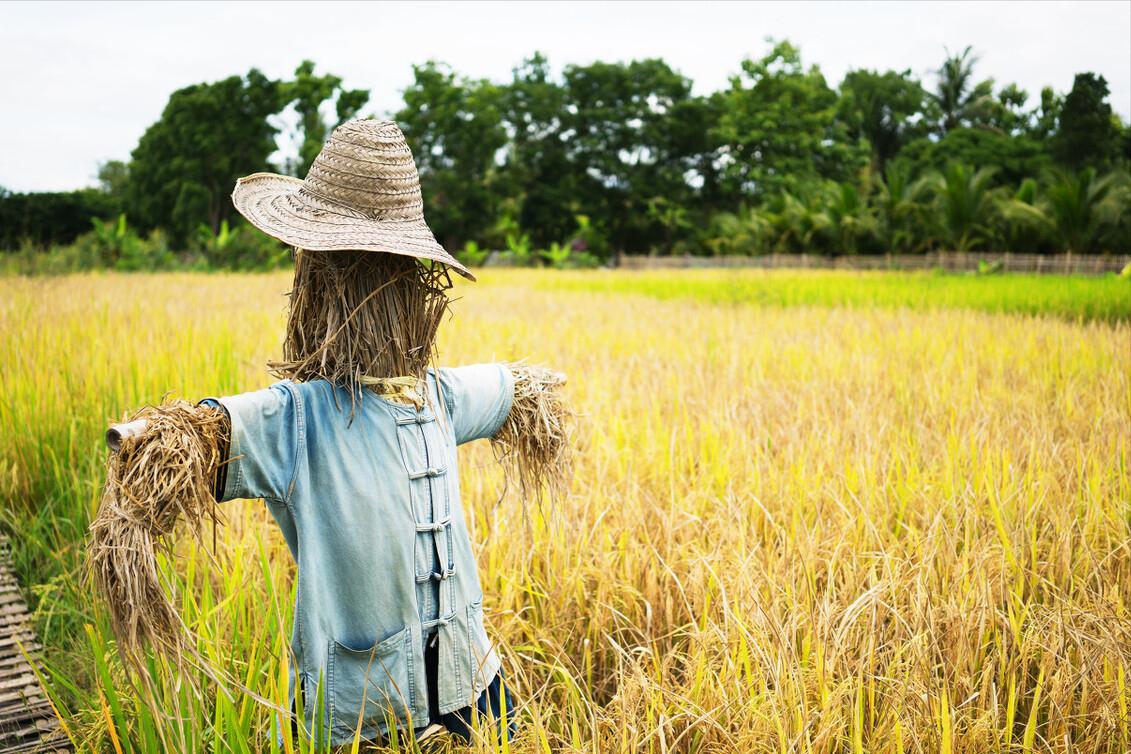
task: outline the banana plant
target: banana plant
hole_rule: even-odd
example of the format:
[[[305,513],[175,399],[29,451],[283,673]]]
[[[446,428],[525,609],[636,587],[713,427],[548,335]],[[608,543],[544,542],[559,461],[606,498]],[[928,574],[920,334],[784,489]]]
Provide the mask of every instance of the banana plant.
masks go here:
[[[561,244],[557,242],[553,242],[547,250],[538,251],[539,256],[545,260],[555,269],[565,269],[568,265],[571,255],[571,249],[566,245]]]
[[[533,255],[531,242],[528,234],[516,231],[506,234],[506,245],[510,256],[515,265],[520,266],[529,266],[533,260]]]
[[[468,240],[461,251],[457,253],[457,258],[463,263],[468,266],[481,266],[485,261],[490,252],[486,249],[481,249],[478,243],[473,240]]]

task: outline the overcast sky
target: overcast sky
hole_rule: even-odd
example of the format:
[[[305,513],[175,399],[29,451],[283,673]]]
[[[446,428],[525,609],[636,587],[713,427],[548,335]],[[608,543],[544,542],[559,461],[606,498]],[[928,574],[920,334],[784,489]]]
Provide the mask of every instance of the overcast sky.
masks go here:
[[[319,71],[341,75],[348,87],[372,89],[368,112],[385,114],[399,105],[400,93],[411,80],[411,64],[442,59],[462,74],[507,81],[513,66],[537,49],[547,55],[556,72],[565,64],[661,57],[693,81],[699,94],[723,87],[743,57],[756,57],[767,51],[766,36],[798,44],[805,64],[818,64],[833,87],[850,68],[909,69],[929,81],[945,54],[972,45],[981,58],[977,75],[1020,84],[1035,103],[1044,84],[1066,93],[1076,72],[1090,70],[1107,77],[1113,107],[1126,120],[1131,114],[1131,1],[1067,2],[556,3],[307,4],[303,3],[0,3],[0,185],[14,191],[64,190],[93,184],[98,161],[127,158],[145,129],[158,118],[172,90],[258,68],[271,77],[287,77],[304,57],[316,61]]]

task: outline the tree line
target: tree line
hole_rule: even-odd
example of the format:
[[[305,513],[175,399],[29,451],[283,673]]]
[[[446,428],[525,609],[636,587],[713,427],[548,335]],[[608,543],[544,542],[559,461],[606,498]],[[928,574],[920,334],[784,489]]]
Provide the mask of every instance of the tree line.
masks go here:
[[[660,59],[567,66],[555,76],[546,57],[536,53],[516,67],[509,82],[469,78],[436,61],[418,65],[395,118],[407,135],[420,171],[428,220],[442,244],[474,263],[489,249],[503,249],[518,261],[541,257],[555,264],[602,261],[614,254],[754,254],[782,252],[841,254],[951,250],[1125,252],[1131,248],[1131,128],[1111,110],[1105,78],[1083,71],[1063,96],[1046,87],[1035,97],[1016,86],[980,77],[972,49],[946,55],[929,83],[906,71],[851,70],[835,89],[789,42],[772,42],[763,57],[745,59],[726,87],[708,94],[694,94],[691,81]],[[0,194],[0,246],[67,244],[95,217],[103,239],[85,238],[87,257],[122,257],[112,239],[136,236],[169,260],[185,249],[209,263],[260,266],[285,254],[240,226],[228,198],[237,177],[264,169],[302,176],[332,128],[364,111],[370,92],[345,89],[339,76],[319,73],[305,60],[290,80],[272,80],[258,71],[178,90],[126,161],[102,164],[99,189],[65,194]],[[285,121],[298,156],[280,165],[269,162]],[[146,266],[145,250],[130,265]]]

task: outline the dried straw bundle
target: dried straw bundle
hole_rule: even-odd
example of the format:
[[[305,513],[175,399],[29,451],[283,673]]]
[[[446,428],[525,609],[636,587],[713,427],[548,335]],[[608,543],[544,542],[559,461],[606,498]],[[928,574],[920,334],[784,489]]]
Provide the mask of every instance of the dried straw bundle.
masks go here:
[[[267,364],[275,375],[297,381],[324,379],[347,387],[354,402],[359,397],[356,391],[362,377],[379,378],[414,377],[422,380],[433,355],[436,332],[448,305],[447,290],[453,286],[446,266],[396,254],[322,251],[298,252],[282,361]]]
[[[491,440],[496,457],[503,464],[508,480],[516,480],[524,500],[531,499],[541,501],[543,494],[548,493],[552,501],[560,499],[568,489],[572,468],[570,426],[574,415],[565,402],[560,389],[567,381],[564,375],[546,368],[517,362],[508,365],[515,382],[513,403],[508,417],[499,431]]]
[[[181,520],[186,522],[199,542],[203,521],[220,522],[221,516],[212,487],[227,446],[230,430],[228,417],[222,410],[178,401],[140,410],[130,419],[145,419],[147,423],[144,433],[124,440],[118,452],[108,457],[106,484],[97,516],[90,528],[88,567],[95,588],[109,610],[111,625],[124,660],[141,670],[146,644],[178,667],[198,659],[193,640],[162,583],[157,566],[158,551],[170,552],[171,544],[167,537]]]

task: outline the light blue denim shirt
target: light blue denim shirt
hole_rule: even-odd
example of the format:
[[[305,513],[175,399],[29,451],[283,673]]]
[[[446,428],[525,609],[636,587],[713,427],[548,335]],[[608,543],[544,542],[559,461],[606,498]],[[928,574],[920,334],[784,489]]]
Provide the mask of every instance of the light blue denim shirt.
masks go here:
[[[360,726],[362,739],[386,733],[391,718],[400,729],[428,724],[428,699],[423,652],[427,634],[438,631],[438,698],[441,715],[473,704],[501,667],[483,626],[481,589],[460,499],[456,445],[495,435],[510,412],[514,385],[510,371],[500,363],[428,371],[427,404],[421,411],[365,392],[350,423],[350,401],[345,389],[322,380],[300,383],[284,380],[266,389],[207,401],[222,404],[231,417],[231,444],[223,499],[262,498],[277,522],[297,565],[290,685],[291,700],[301,680],[306,726],[313,732],[316,691],[320,683],[326,696],[322,720],[333,744],[350,741]]]

